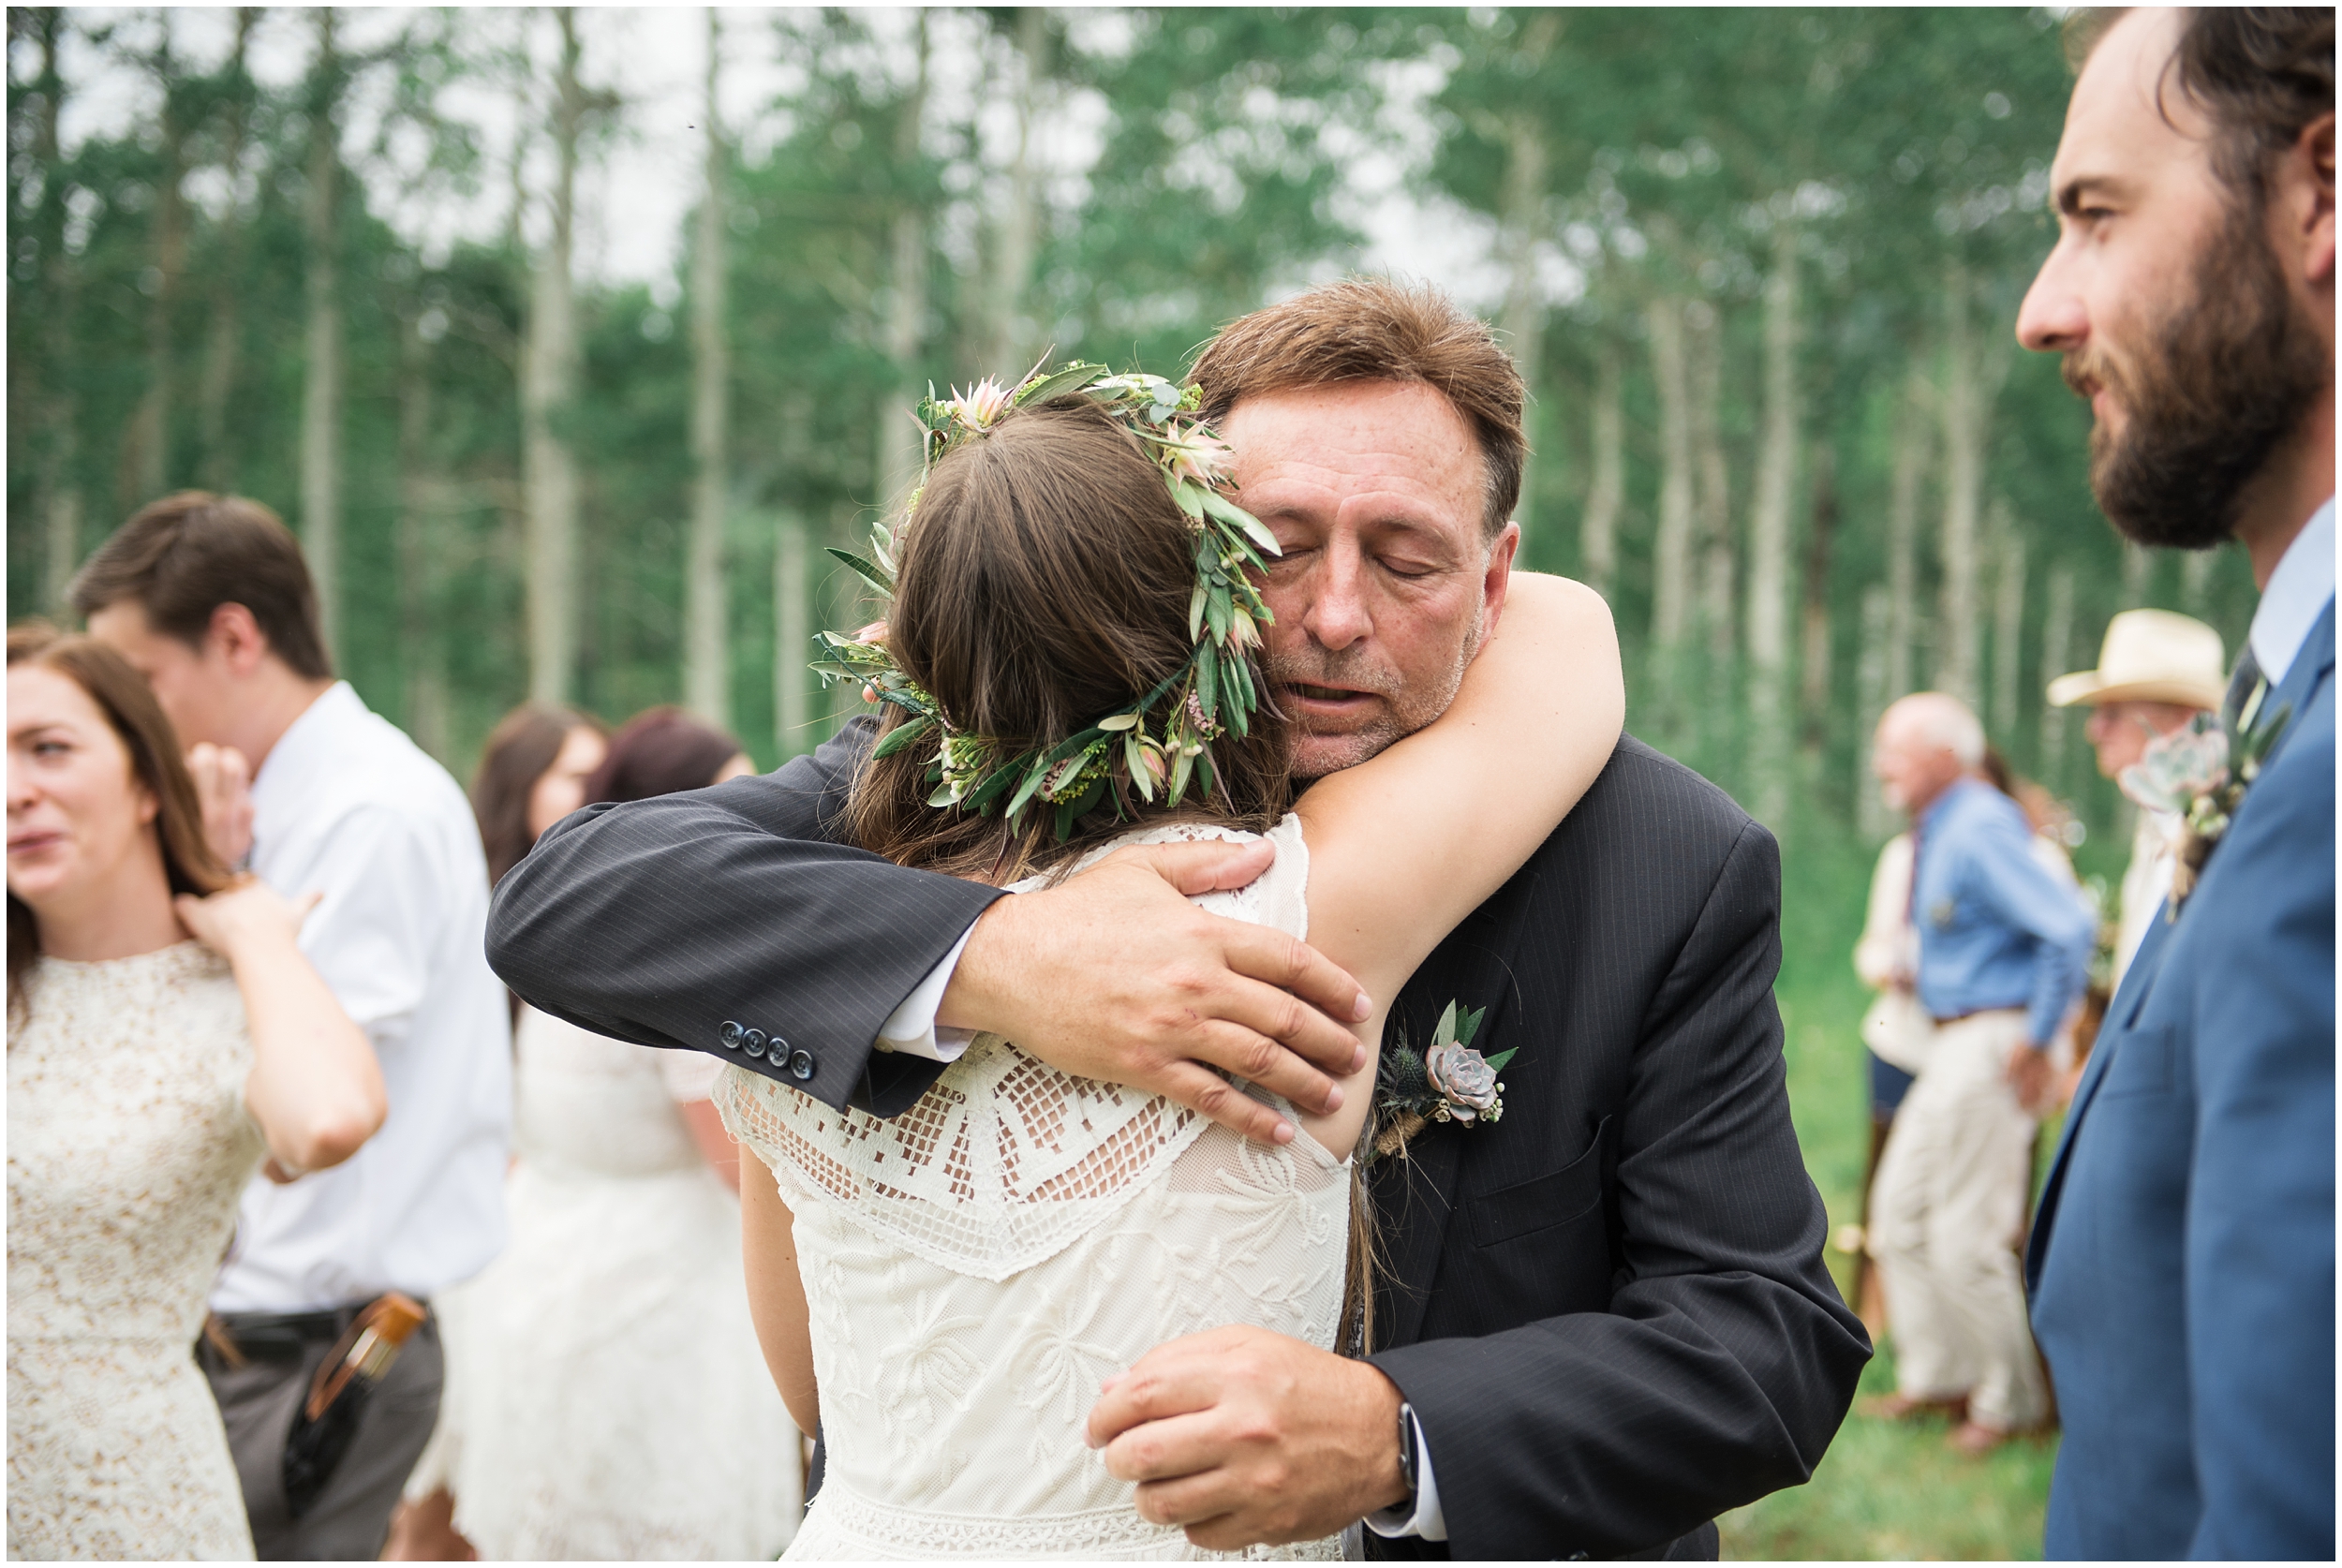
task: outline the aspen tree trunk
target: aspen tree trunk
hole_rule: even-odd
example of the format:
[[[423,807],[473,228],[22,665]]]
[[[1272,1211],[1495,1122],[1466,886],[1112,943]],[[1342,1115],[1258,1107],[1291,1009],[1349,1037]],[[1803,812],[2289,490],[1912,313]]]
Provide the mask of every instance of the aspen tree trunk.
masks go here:
[[[1905,382],[1895,427],[1889,509],[1889,619],[1887,632],[1887,700],[1890,702],[1917,689],[1914,660],[1918,609],[1917,592],[1920,496],[1929,454],[1928,388],[1924,371],[1915,362]]]
[[[900,407],[890,411],[879,426],[882,501],[890,508],[900,506],[916,484],[924,461],[923,436],[910,413],[921,394],[920,361],[925,339],[928,286],[926,214],[918,200],[906,200],[892,217],[890,238],[893,297],[884,333],[886,350],[897,373]],[[929,24],[926,9],[917,10],[914,30],[916,66],[913,89],[897,125],[893,155],[899,176],[915,167],[919,161],[929,59]]]
[[[1818,753],[1824,742],[1832,681],[1832,643],[1829,589],[1834,537],[1840,511],[1835,483],[1834,448],[1826,440],[1816,445],[1813,462],[1811,525],[1804,559],[1800,662],[1801,746],[1809,752]]]
[[[2186,613],[2201,618],[2205,614],[2209,584],[2218,558],[2216,550],[2186,552],[2181,558],[2181,584],[2182,604]]]
[[[1542,343],[1546,313],[1537,275],[1535,244],[1542,229],[1548,159],[1545,136],[1526,111],[1514,114],[1507,127],[1507,156],[1503,199],[1505,220],[1500,241],[1507,253],[1508,282],[1503,322],[1509,348],[1530,399],[1523,424],[1533,426],[1541,372]],[[1534,522],[1534,483],[1530,458],[1524,458],[1520,490],[1513,517],[1522,529],[1524,547]],[[1556,27],[1551,11],[1539,11],[1527,31],[1550,36]]]
[[[1972,318],[1970,280],[1964,266],[1955,260],[1947,271],[1948,327],[1941,411],[1945,455],[1944,510],[1941,540],[1942,585],[1936,686],[1975,707],[1980,701],[1979,533],[1984,454],[1993,402],[2008,362],[1996,324],[1987,342],[1979,343]]]
[[[61,619],[68,614],[69,584],[80,563],[82,496],[78,477],[78,399],[68,367],[75,363],[71,330],[79,275],[63,242],[67,214],[64,182],[51,177],[43,182],[37,229],[49,312],[40,332],[47,383],[41,392],[45,428],[38,468],[39,511],[44,532],[44,604]],[[59,167],[59,122],[66,86],[59,68],[58,52],[65,19],[61,9],[47,7],[29,13],[41,55],[36,84],[42,105],[35,129],[35,158],[44,170]]]
[[[228,436],[228,407],[237,374],[241,329],[240,303],[245,278],[248,221],[237,190],[247,139],[250,86],[245,65],[250,37],[260,8],[244,6],[237,9],[233,42],[226,72],[233,96],[226,111],[220,161],[230,187],[217,283],[209,301],[210,325],[198,396],[201,484],[223,494],[235,488],[234,470]]]
[[[1654,375],[1660,406],[1661,477],[1653,548],[1652,643],[1664,656],[1682,646],[1689,615],[1694,497],[1682,301],[1663,296],[1650,304],[1648,318]]]
[[[2142,546],[2125,540],[2122,545],[2122,606],[2127,609],[2145,606],[2149,599],[2149,589],[2156,564],[2152,553]]]
[[[316,589],[322,632],[329,658],[339,660],[342,455],[343,324],[338,288],[338,125],[341,65],[337,54],[335,11],[329,6],[316,12],[317,50],[310,97],[307,185],[304,215],[305,279],[304,377],[299,472],[304,552]]]
[[[1624,494],[1623,370],[1616,346],[1605,342],[1598,351],[1595,392],[1592,413],[1592,481],[1580,524],[1580,571],[1585,581],[1607,599],[1611,589],[1616,570],[1616,533]]]
[[[1858,735],[1855,755],[1854,795],[1859,830],[1866,840],[1880,841],[1891,833],[1892,821],[1872,770],[1873,740],[1878,721],[1891,699],[1889,681],[1892,593],[1889,585],[1875,584],[1864,589],[1860,606],[1860,636],[1856,671]]]
[[[186,173],[185,102],[176,88],[181,67],[172,50],[172,17],[168,9],[157,12],[163,38],[152,63],[163,91],[160,117],[161,170],[156,185],[151,230],[156,283],[147,303],[148,384],[135,422],[137,505],[157,498],[168,488],[174,410],[175,355],[172,335],[179,287],[185,262],[186,206],[181,188]]]
[[[444,639],[434,623],[440,598],[442,550],[438,525],[443,497],[431,463],[432,392],[428,349],[412,318],[402,323],[398,388],[398,510],[394,532],[399,571],[399,617],[406,667],[404,717],[407,732],[424,751],[445,763],[451,755]]]
[[[577,643],[577,528],[578,485],[574,455],[555,423],[573,397],[577,365],[571,258],[577,149],[584,111],[584,95],[576,75],[580,52],[574,11],[556,11],[562,42],[552,115],[556,150],[556,177],[550,204],[551,236],[533,275],[522,386],[526,561],[526,598],[528,626],[531,700],[553,706],[571,700]]]
[[[2070,568],[2061,565],[2053,567],[2047,574],[2043,620],[2042,673],[2045,682],[2068,671],[2074,628],[2074,577]],[[2068,710],[2042,703],[2038,766],[2043,782],[2055,793],[2062,793],[2066,786],[2069,734]]]
[[[1714,671],[1728,669],[1737,643],[1735,606],[1737,566],[1730,509],[1729,470],[1721,432],[1723,362],[1723,323],[1720,310],[1707,301],[1693,301],[1684,307],[1695,488],[1695,620],[1705,627]]]
[[[2025,581],[2025,544],[2004,498],[1995,497],[1988,512],[1989,531],[1994,542],[1996,563],[1994,619],[1992,731],[2006,743],[2015,732],[2020,719],[2022,640]]]
[[[1036,348],[1021,317],[1038,250],[1039,179],[1034,164],[1035,123],[1040,112],[1042,89],[1048,68],[1047,9],[1030,6],[1018,12],[1017,49],[1022,73],[1017,97],[1018,127],[1016,149],[1010,171],[1008,204],[997,229],[996,260],[986,371],[1007,383],[1030,368]]]
[[[724,570],[724,536],[729,507],[728,459],[729,370],[725,323],[726,273],[725,152],[717,118],[720,35],[717,10],[707,9],[703,202],[698,214],[692,281],[693,392],[691,409],[691,443],[695,470],[686,577],[686,706],[719,729],[729,728],[729,643]]]
[[[801,511],[792,509],[781,511],[777,522],[774,584],[775,628],[774,685],[777,748],[782,761],[813,749],[817,739],[809,732],[812,720],[809,669],[812,631],[808,623],[808,523]]]
[[[1750,755],[1758,819],[1780,822],[1787,807],[1787,629],[1791,514],[1801,422],[1796,371],[1799,333],[1796,231],[1785,223],[1776,229],[1774,264],[1765,293],[1763,428],[1752,510],[1746,620],[1749,664]]]

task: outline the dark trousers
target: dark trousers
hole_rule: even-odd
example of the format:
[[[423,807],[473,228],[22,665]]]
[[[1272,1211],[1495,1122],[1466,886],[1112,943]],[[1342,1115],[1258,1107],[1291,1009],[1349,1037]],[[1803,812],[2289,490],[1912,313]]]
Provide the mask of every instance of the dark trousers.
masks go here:
[[[425,1319],[363,1407],[351,1444],[309,1510],[296,1520],[289,1511],[281,1475],[286,1437],[318,1368],[363,1303],[331,1311],[282,1317],[235,1314],[226,1324],[246,1364],[235,1368],[209,1341],[199,1341],[198,1358],[219,1405],[246,1504],[258,1559],[280,1561],[376,1561],[402,1488],[436,1426],[443,1377],[443,1357],[436,1317]]]

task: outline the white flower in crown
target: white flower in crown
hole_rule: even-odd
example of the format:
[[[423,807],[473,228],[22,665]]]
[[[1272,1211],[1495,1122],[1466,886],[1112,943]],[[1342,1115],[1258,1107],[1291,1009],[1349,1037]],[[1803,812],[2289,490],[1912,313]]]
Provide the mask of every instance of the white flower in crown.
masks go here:
[[[1014,393],[994,378],[987,377],[962,392],[955,387],[953,397],[941,405],[941,408],[963,425],[975,429],[986,429],[1014,405]]]
[[[2158,812],[2187,812],[2200,798],[2210,794],[2229,780],[2231,742],[2216,715],[2204,713],[2196,715],[2186,726],[2148,742],[2138,762],[2123,770],[2116,782],[2125,795],[2142,807]]]

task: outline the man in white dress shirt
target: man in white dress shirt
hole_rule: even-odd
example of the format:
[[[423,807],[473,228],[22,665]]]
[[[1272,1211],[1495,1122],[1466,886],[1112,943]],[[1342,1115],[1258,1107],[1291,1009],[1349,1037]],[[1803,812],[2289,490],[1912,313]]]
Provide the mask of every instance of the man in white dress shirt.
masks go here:
[[[303,929],[301,945],[377,1050],[391,1104],[383,1130],[346,1165],[312,1176],[272,1169],[246,1192],[200,1358],[219,1398],[261,1559],[371,1560],[378,1556],[401,1487],[436,1422],[442,1371],[436,1324],[426,1322],[364,1403],[351,1445],[310,1504],[294,1516],[281,1476],[286,1433],[319,1366],[357,1312],[390,1290],[422,1300],[480,1271],[503,1245],[502,1186],[511,1117],[511,1055],[505,995],[482,956],[488,890],[482,842],[464,793],[445,770],[331,674],[308,573],[293,536],[259,503],[187,492],[147,506],[94,554],[74,584],[74,606],[148,678],[207,784],[206,822],[219,847],[289,897],[319,896]]]
[[[2103,777],[2119,782],[2125,770],[2138,763],[2148,743],[2186,727],[2198,714],[2218,710],[2227,682],[2224,644],[2216,629],[2189,617],[2162,610],[2142,609],[2119,613],[2108,624],[2097,668],[2059,676],[2049,684],[2047,697],[2053,706],[2089,705],[2091,712],[2086,732]],[[2112,986],[2119,983],[2172,885],[2173,852],[2180,825],[2175,812],[2141,806],[2131,858],[2121,886],[2121,912],[2113,956]]]

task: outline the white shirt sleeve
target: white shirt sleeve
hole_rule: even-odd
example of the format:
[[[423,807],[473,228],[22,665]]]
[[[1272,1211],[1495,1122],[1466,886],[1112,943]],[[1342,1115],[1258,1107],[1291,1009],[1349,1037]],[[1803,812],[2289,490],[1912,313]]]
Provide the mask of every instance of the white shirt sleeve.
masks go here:
[[[956,942],[880,1027],[876,1049],[926,1058],[948,1064],[958,1059],[975,1037],[975,1031],[937,1026],[936,1019],[944,993],[973,931],[973,921]]]
[[[276,891],[291,901],[316,892],[323,897],[303,922],[297,941],[351,1020],[364,1031],[378,1051],[404,1043],[430,983],[433,950],[444,924],[437,855],[415,821],[386,809],[360,808],[334,824],[299,885],[277,886]]]
[[[1445,1543],[1448,1538],[1430,1450],[1418,1417],[1408,1412],[1415,1427],[1417,1482],[1414,1511],[1404,1516],[1395,1508],[1368,1516],[1364,1523],[1377,1534],[1388,1539],[1416,1536],[1427,1541]]]

